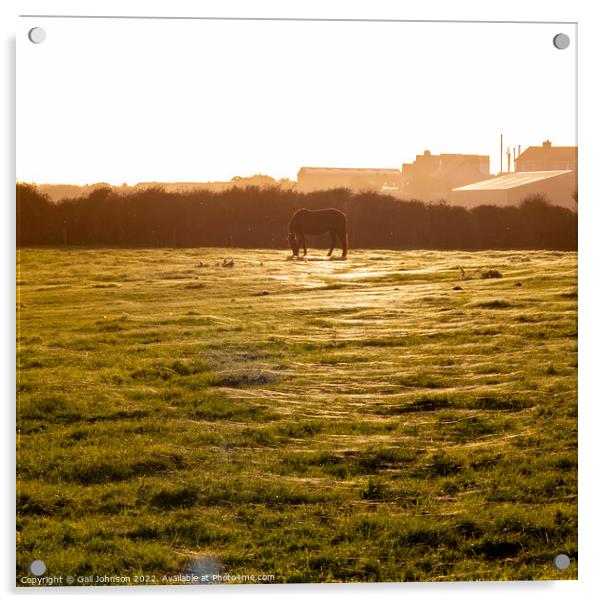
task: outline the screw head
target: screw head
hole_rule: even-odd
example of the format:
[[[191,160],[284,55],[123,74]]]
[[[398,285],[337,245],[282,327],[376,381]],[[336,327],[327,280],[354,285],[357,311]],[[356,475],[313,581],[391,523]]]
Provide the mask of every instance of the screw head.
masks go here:
[[[45,574],[47,569],[46,565],[43,560],[33,560],[29,565],[29,572],[34,576],[41,576]]]
[[[46,37],[45,29],[38,27],[34,28],[30,29],[28,33],[28,37],[31,42],[35,44],[43,43]]]
[[[569,567],[570,563],[570,558],[565,554],[559,554],[554,557],[553,563],[556,568],[560,570],[565,570]]]
[[[553,45],[558,49],[563,50],[569,47],[570,43],[570,39],[568,35],[563,33],[559,33],[554,36],[553,41]]]

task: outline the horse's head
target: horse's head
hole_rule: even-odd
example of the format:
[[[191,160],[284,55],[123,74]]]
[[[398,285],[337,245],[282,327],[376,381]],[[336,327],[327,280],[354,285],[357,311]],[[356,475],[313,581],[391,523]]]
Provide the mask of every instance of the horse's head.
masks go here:
[[[288,242],[291,249],[293,253],[293,256],[298,256],[299,252],[299,246],[300,246],[295,233],[293,232],[289,232],[288,237]]]

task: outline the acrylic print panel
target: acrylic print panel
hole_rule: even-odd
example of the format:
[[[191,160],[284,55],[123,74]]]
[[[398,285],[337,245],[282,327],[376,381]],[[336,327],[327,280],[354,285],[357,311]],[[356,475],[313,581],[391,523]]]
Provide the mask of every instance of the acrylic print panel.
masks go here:
[[[576,25],[568,24],[238,20],[21,18],[18,27],[17,215],[18,219],[17,586],[82,585],[565,579],[577,578],[577,240],[575,93]]]

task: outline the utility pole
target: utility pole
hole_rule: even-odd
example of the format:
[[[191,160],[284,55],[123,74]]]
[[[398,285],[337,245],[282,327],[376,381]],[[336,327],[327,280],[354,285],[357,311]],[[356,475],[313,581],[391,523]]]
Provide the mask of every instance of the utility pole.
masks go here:
[[[503,174],[503,134],[501,134],[500,137],[500,174]]]
[[[511,156],[510,147],[508,147],[507,150],[507,168],[508,173],[510,173],[511,161]]]

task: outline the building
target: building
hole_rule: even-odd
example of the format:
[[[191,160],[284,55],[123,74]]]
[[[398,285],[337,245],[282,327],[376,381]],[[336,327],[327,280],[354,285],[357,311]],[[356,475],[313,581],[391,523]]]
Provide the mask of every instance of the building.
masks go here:
[[[483,180],[490,176],[490,163],[489,156],[466,154],[449,154],[433,155],[430,151],[426,150],[423,155],[417,155],[415,161],[410,164],[403,164],[402,169],[403,192],[405,196],[427,201],[434,200],[446,199],[454,188]]]
[[[296,189],[301,192],[308,192],[338,188],[346,188],[356,192],[367,191],[394,193],[400,189],[401,183],[401,173],[400,169],[344,168],[302,167],[298,172]]]
[[[577,187],[577,172],[570,170],[558,170],[554,171],[515,172],[453,189],[448,199],[450,204],[463,206],[468,208],[480,205],[497,205],[502,206],[517,205],[527,197],[535,195],[543,195],[550,203],[572,209],[576,209],[576,204],[574,198]]]
[[[540,147],[533,146],[529,147],[515,159],[515,171],[521,172],[572,170],[577,171],[577,147],[564,146],[554,147],[550,141],[546,139]]]

